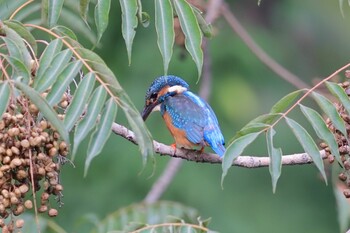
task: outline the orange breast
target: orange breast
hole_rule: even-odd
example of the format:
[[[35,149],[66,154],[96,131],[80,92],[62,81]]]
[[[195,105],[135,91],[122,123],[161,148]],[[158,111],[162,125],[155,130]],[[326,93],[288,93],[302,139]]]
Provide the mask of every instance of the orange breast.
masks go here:
[[[172,120],[170,116],[166,111],[163,115],[163,118],[165,122],[167,127],[174,138],[175,140],[175,142],[178,147],[182,147],[190,149],[192,149],[195,145],[187,139],[185,131],[175,127],[174,126],[172,123]]]

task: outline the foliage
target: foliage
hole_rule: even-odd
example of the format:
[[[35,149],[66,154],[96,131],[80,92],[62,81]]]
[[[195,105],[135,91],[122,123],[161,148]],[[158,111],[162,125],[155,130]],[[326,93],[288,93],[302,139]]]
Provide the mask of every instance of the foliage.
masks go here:
[[[111,132],[111,127],[117,112],[117,105],[123,110],[138,140],[144,164],[149,156],[153,155],[153,146],[150,135],[133,103],[119,84],[115,76],[100,57],[91,50],[85,48],[78,42],[77,37],[73,31],[79,32],[89,38],[92,43],[97,44],[107,28],[111,1],[107,0],[96,0],[94,14],[95,24],[90,25],[89,11],[90,1],[83,0],[78,3],[74,1],[56,1],[46,0],[41,2],[21,1],[14,3],[10,1],[1,1],[0,32],[2,42],[1,51],[1,86],[0,97],[3,101],[0,107],[1,113],[9,112],[10,103],[15,103],[15,111],[10,114],[27,113],[31,114],[34,122],[38,122],[42,119],[46,119],[52,128],[56,130],[60,137],[68,146],[67,150],[71,152],[72,159],[74,159],[80,143],[87,137],[91,137],[85,164],[85,175],[93,158],[100,153]],[[186,46],[198,66],[199,76],[203,60],[202,53],[200,46],[202,35],[198,25],[197,18],[202,19],[200,14],[195,14],[191,6],[185,0],[174,1],[177,13],[186,36]],[[131,49],[138,21],[147,27],[147,13],[142,12],[141,1],[121,1],[123,22],[122,30],[126,45],[130,63],[131,61]],[[160,48],[165,60],[164,67],[166,73],[171,56],[174,38],[163,33],[164,25],[171,24],[173,19],[172,6],[168,3],[165,7],[158,1],[157,14]],[[64,164],[61,157],[67,156],[66,152],[61,152],[59,142],[55,146],[57,153],[47,152],[50,157],[57,158],[58,162],[53,162],[57,167]],[[23,96],[27,97],[32,105],[37,107],[37,115],[33,115],[29,107],[15,100]],[[41,18],[32,19],[33,10],[41,8]],[[33,152],[33,157],[29,158],[29,163],[37,163],[37,154]],[[60,191],[54,192],[46,187],[44,191],[54,195],[61,195]],[[25,167],[30,176],[36,176],[31,167]],[[10,221],[5,227],[12,231],[14,222]],[[69,133],[75,131],[72,146],[69,137]],[[96,35],[90,31],[90,26],[94,26],[96,30]],[[49,173],[45,173],[44,180],[50,180]],[[30,148],[37,150],[38,145],[30,144]],[[1,211],[4,218],[8,217],[8,212]],[[46,208],[41,206],[38,212],[45,212]],[[45,34],[35,35],[35,31],[41,31]],[[3,165],[12,162],[6,160],[2,160]],[[32,183],[32,190],[37,189],[29,179],[28,184]],[[81,18],[77,18],[77,8]],[[11,211],[11,205],[5,205]],[[62,23],[68,26],[58,25]],[[196,30],[195,34],[190,32]],[[16,14],[20,11],[21,15]],[[14,127],[9,125],[5,127]]]
[[[281,151],[273,146],[274,127],[280,120],[285,119],[290,128],[307,154],[312,158],[314,163],[321,173],[327,185],[327,180],[321,154],[314,140],[306,129],[294,120],[287,117],[287,114],[299,105],[302,112],[308,120],[319,138],[327,143],[326,151],[330,161],[334,162],[334,156],[341,165],[346,161],[344,154],[347,154],[347,151],[341,151],[340,147],[347,143],[347,140],[342,143],[336,141],[340,137],[348,138],[348,115],[340,110],[349,103],[348,90],[349,82],[338,84],[327,81],[334,76],[330,76],[319,83],[309,90],[288,109],[289,105],[292,104],[300,93],[300,91],[290,93],[273,106],[270,113],[261,116],[249,123],[239,131],[235,137],[234,141],[230,143],[223,159],[223,173],[222,182],[233,162],[243,152],[244,148],[254,141],[259,134],[266,131],[267,137],[267,143],[268,153],[271,159],[270,166],[270,170],[273,183],[273,190],[275,190],[277,181],[280,175],[282,166],[281,155]],[[327,124],[317,112],[317,111],[301,104],[302,99],[311,95],[328,117]],[[330,91],[340,102],[340,107],[336,108],[328,98],[314,91],[319,86],[325,83]],[[341,136],[335,134],[332,129],[340,133]],[[340,153],[344,155],[340,159]]]
[[[210,220],[201,220],[198,214],[197,210],[174,202],[164,201],[160,201],[153,204],[138,203],[118,210],[116,212],[112,213],[99,223],[95,230],[91,231],[94,233],[100,233],[114,231],[118,230],[128,232],[132,231],[139,232],[159,231],[180,232],[184,231],[197,232],[208,232],[207,226]]]
[[[97,220],[97,217],[92,215],[84,216],[82,221],[87,225],[95,225],[90,232],[93,233],[120,232],[147,232],[151,231],[156,232],[161,232],[165,231],[170,232],[213,232],[207,228],[210,219],[202,220],[198,215],[198,211],[194,209],[175,202],[164,201],[160,201],[152,204],[138,203],[119,209],[108,215],[105,219]],[[39,218],[39,222],[42,230],[48,233],[64,233],[69,232],[48,219],[43,218]],[[37,228],[35,221],[32,215],[25,214],[23,218],[27,224],[21,229],[25,232],[35,232]]]
[[[0,2],[0,38],[2,42],[0,49],[1,76],[0,87],[0,115],[10,112],[15,115],[21,112],[31,115],[34,123],[28,123],[28,129],[43,119],[47,120],[58,140],[52,147],[57,148],[56,153],[44,152],[58,160],[52,163],[57,167],[64,164],[61,159],[67,155],[60,152],[60,142],[65,142],[73,160],[76,156],[79,146],[85,138],[89,138],[89,144],[85,161],[85,176],[92,161],[101,151],[111,133],[110,129],[116,116],[118,107],[122,109],[132,129],[135,133],[144,165],[149,157],[153,158],[153,146],[151,136],[136,108],[112,71],[96,53],[80,44],[76,32],[88,39],[93,46],[98,45],[109,23],[110,0],[51,1],[8,1]],[[222,162],[222,184],[235,159],[242,154],[246,147],[255,141],[262,132],[266,134],[267,151],[270,158],[269,170],[271,175],[273,192],[275,192],[282,169],[282,149],[274,146],[275,126],[284,119],[305,151],[310,156],[327,184],[327,178],[322,156],[316,142],[306,128],[290,117],[289,113],[299,107],[315,132],[318,138],[325,142],[322,147],[331,163],[336,159],[342,167],[343,182],[350,185],[348,137],[350,120],[349,83],[339,84],[330,81],[332,74],[308,90],[298,90],[287,95],[275,104],[267,114],[257,117],[237,132],[228,146]],[[155,24],[158,45],[163,61],[164,74],[168,73],[169,65],[172,58],[175,38],[174,17],[178,19],[185,38],[184,45],[196,65],[199,79],[203,64],[203,54],[201,46],[203,35],[208,37],[212,36],[211,27],[205,21],[199,9],[184,0],[155,0]],[[152,205],[138,204],[117,211],[98,223],[95,232],[102,232],[119,230],[143,232],[167,229],[171,232],[183,231],[200,232],[208,231],[207,226],[208,222],[197,219],[198,213],[190,208],[174,203],[160,202]],[[122,15],[122,35],[125,42],[129,64],[131,63],[133,43],[139,23],[145,27],[149,24],[150,16],[142,10],[141,0],[120,0]],[[312,97],[328,119],[324,120],[316,110],[301,103],[306,97]],[[325,94],[315,91],[324,83],[329,92],[339,102],[335,105]],[[60,196],[61,192],[53,185],[43,191]],[[34,176],[31,165],[37,158],[30,159],[26,170],[30,176]],[[55,226],[47,231],[64,232],[60,227]],[[37,190],[32,179],[25,182],[31,185],[31,190]],[[41,151],[42,146],[30,145],[32,150]],[[90,16],[89,7],[94,4],[93,20]],[[41,17],[33,18],[33,12],[38,12],[41,8]],[[46,226],[53,226],[50,221],[40,219]],[[47,170],[43,177],[44,181],[50,180]],[[29,105],[21,104],[20,98],[25,98]],[[14,221],[5,223],[8,228],[13,227]],[[5,207],[12,214],[13,209],[10,205]],[[345,195],[350,192],[347,186],[344,190]],[[36,113],[30,107],[32,103],[36,108]],[[14,172],[22,168],[12,167]],[[298,99],[302,91],[306,92]],[[4,157],[1,164],[10,163],[4,161]],[[174,214],[176,218],[167,218]],[[7,218],[6,214],[2,213],[2,217]],[[71,132],[73,140],[68,136]]]

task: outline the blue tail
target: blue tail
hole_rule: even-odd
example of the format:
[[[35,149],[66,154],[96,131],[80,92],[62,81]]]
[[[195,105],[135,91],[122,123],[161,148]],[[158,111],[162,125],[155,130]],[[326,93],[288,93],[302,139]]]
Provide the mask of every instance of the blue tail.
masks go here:
[[[220,144],[216,145],[212,145],[211,149],[212,148],[221,158],[224,154],[226,149],[225,149],[224,145]]]

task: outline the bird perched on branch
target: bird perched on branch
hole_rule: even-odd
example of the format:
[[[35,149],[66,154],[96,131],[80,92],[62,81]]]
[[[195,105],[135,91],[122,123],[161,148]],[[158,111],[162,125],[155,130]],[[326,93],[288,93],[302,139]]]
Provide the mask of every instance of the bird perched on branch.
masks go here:
[[[190,91],[189,90],[189,85],[183,80],[176,76],[168,75],[156,78],[149,87],[145,97],[145,106],[142,113],[143,120],[146,120],[149,115],[152,111],[160,111],[167,127],[175,140],[176,147],[182,148],[192,149],[197,146],[201,146],[201,153],[205,146],[209,146],[221,157],[225,153],[224,138],[222,134],[215,114],[207,102]]]

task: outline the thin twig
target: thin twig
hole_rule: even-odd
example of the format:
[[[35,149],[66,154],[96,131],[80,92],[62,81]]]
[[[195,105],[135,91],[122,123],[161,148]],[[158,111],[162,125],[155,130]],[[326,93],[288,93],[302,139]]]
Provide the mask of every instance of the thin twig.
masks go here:
[[[273,128],[280,120],[285,119],[288,114],[298,105],[307,97],[319,87],[323,84],[328,81],[334,77],[342,71],[350,67],[350,63],[347,64],[337,70],[327,77],[323,79],[318,83],[311,88],[307,90],[307,92],[301,97],[288,109],[282,114],[281,115],[272,125],[268,126],[268,128]]]
[[[144,199],[144,202],[149,204],[153,203],[160,199],[160,198],[165,191],[173,180],[175,176],[178,172],[181,167],[183,161],[184,160],[177,158],[172,157],[169,161],[163,171],[163,172],[157,179],[153,184],[150,190]]]
[[[177,148],[176,151],[170,146],[164,144],[153,140],[154,149],[155,153],[168,156],[173,157],[184,159],[190,161],[202,163],[206,163],[221,164],[222,160],[218,155],[211,153],[200,153],[194,150],[181,149]],[[248,168],[254,168],[265,167],[269,166],[270,160],[269,156],[256,157],[258,156],[240,156],[233,162],[232,166],[236,166]],[[286,155],[282,156],[282,165],[301,165],[308,164],[313,162],[311,157],[306,153],[298,153],[296,154]],[[134,132],[123,126],[113,122],[112,131],[116,134],[125,138],[131,142],[137,145],[137,143]],[[324,150],[320,151],[322,159],[326,159],[327,157]]]
[[[32,152],[33,151],[29,150],[30,168],[31,187],[32,189],[33,201],[35,213],[35,219],[37,230],[38,233],[40,233],[41,232],[40,227],[38,213],[36,197],[36,193],[34,179],[34,170],[33,165]]]
[[[3,60],[0,56],[0,67],[3,73],[3,74],[7,80],[10,80],[10,78],[6,70],[6,69],[3,64]],[[1,57],[1,53],[0,55]]]
[[[263,63],[279,76],[299,89],[307,88],[310,86],[304,82],[299,78],[286,69],[269,56],[261,47],[256,44],[256,43],[236,18],[230,9],[227,3],[223,3],[221,6],[221,12],[223,16],[230,26],[244,42],[248,47],[261,61]]]
[[[28,0],[28,1],[24,3],[13,12],[9,19],[10,19],[10,20],[14,18],[16,14],[26,6],[35,1],[33,0]]]

